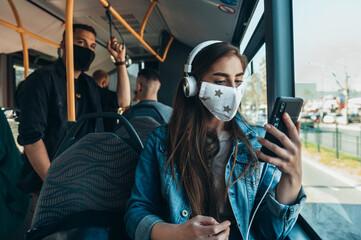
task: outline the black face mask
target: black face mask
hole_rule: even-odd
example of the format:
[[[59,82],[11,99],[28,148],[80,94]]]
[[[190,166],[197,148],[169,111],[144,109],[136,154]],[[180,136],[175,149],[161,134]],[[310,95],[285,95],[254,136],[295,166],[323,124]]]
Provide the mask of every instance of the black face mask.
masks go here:
[[[74,52],[74,68],[75,70],[86,71],[88,70],[90,65],[94,59],[95,57],[95,52],[85,47],[82,47],[74,44],[73,50]]]

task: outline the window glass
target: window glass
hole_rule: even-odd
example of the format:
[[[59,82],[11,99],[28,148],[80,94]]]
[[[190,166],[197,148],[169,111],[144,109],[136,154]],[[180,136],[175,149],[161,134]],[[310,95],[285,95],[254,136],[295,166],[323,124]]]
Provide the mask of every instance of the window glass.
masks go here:
[[[132,92],[135,88],[135,83],[137,75],[139,71],[139,64],[134,63],[136,64],[131,64],[127,69],[128,74],[130,82],[130,85]],[[109,75],[109,84],[108,88],[113,91],[116,91],[117,81],[117,73],[116,71],[112,71]]]
[[[301,135],[303,143],[303,186],[308,196],[307,202],[301,213],[305,219],[323,239],[360,239],[361,231],[359,224],[361,217],[361,96],[361,54],[361,31],[359,31],[361,1],[355,0],[338,1],[334,0],[294,0],[294,47],[295,56],[296,96],[302,97],[305,102],[300,120],[302,128]]]
[[[242,41],[240,45],[240,52],[243,53],[259,21],[261,17],[264,12],[264,0],[259,0],[258,2],[255,10],[248,25],[247,29],[243,37]]]
[[[20,82],[21,82],[25,79],[24,76],[24,67],[19,65],[15,65],[13,66],[15,70],[15,81],[16,87],[18,86]],[[29,74],[30,74],[36,70],[32,68],[29,68]]]
[[[265,47],[265,43],[250,62],[245,73],[244,84],[247,84],[244,95],[242,99],[241,108],[241,112],[243,116],[247,119],[247,121],[253,124],[264,125],[267,121],[267,104],[266,81],[266,68]]]

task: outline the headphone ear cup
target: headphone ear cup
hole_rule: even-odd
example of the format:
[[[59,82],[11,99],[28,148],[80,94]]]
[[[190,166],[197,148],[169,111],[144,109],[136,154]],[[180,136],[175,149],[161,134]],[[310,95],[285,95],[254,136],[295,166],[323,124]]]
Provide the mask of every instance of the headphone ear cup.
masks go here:
[[[186,97],[192,97],[196,95],[198,91],[198,88],[196,79],[192,76],[187,76],[183,78],[183,90]]]

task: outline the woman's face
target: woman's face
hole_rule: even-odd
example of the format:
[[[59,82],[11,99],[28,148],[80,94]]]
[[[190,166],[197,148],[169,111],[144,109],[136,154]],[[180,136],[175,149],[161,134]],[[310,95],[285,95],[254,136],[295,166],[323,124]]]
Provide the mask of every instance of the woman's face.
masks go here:
[[[243,80],[244,70],[242,66],[241,60],[235,55],[230,56],[222,57],[213,64],[210,69],[203,77],[201,80],[202,81],[211,83],[221,85],[232,87],[237,87],[241,85]]]

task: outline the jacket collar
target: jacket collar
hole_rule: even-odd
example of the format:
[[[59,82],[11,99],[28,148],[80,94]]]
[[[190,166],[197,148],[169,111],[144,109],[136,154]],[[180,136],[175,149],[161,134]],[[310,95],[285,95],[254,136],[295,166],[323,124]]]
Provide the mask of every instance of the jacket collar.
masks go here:
[[[242,115],[238,112],[237,113],[235,117],[236,122],[240,128],[245,134],[248,138],[254,137],[258,137],[258,135],[256,131],[248,124]],[[165,152],[165,140],[168,128],[168,123],[167,125],[160,127],[155,131],[155,134],[158,135],[162,142],[160,145],[160,150],[163,152]],[[232,147],[234,150],[235,144],[234,140],[233,139]],[[238,143],[240,147],[241,142],[238,138]]]
[[[257,137],[257,133],[256,132],[246,121],[242,115],[238,112],[237,113],[235,117],[236,122],[240,128],[245,134],[248,138],[251,137]]]
[[[66,81],[66,68],[60,57],[55,63],[56,72],[58,76],[62,79],[65,79]]]
[[[66,79],[66,68],[61,58],[57,58],[59,59],[55,62],[55,66],[57,73],[60,78]],[[83,72],[81,72],[81,73],[78,78],[78,79],[84,76],[85,75],[87,75]]]

